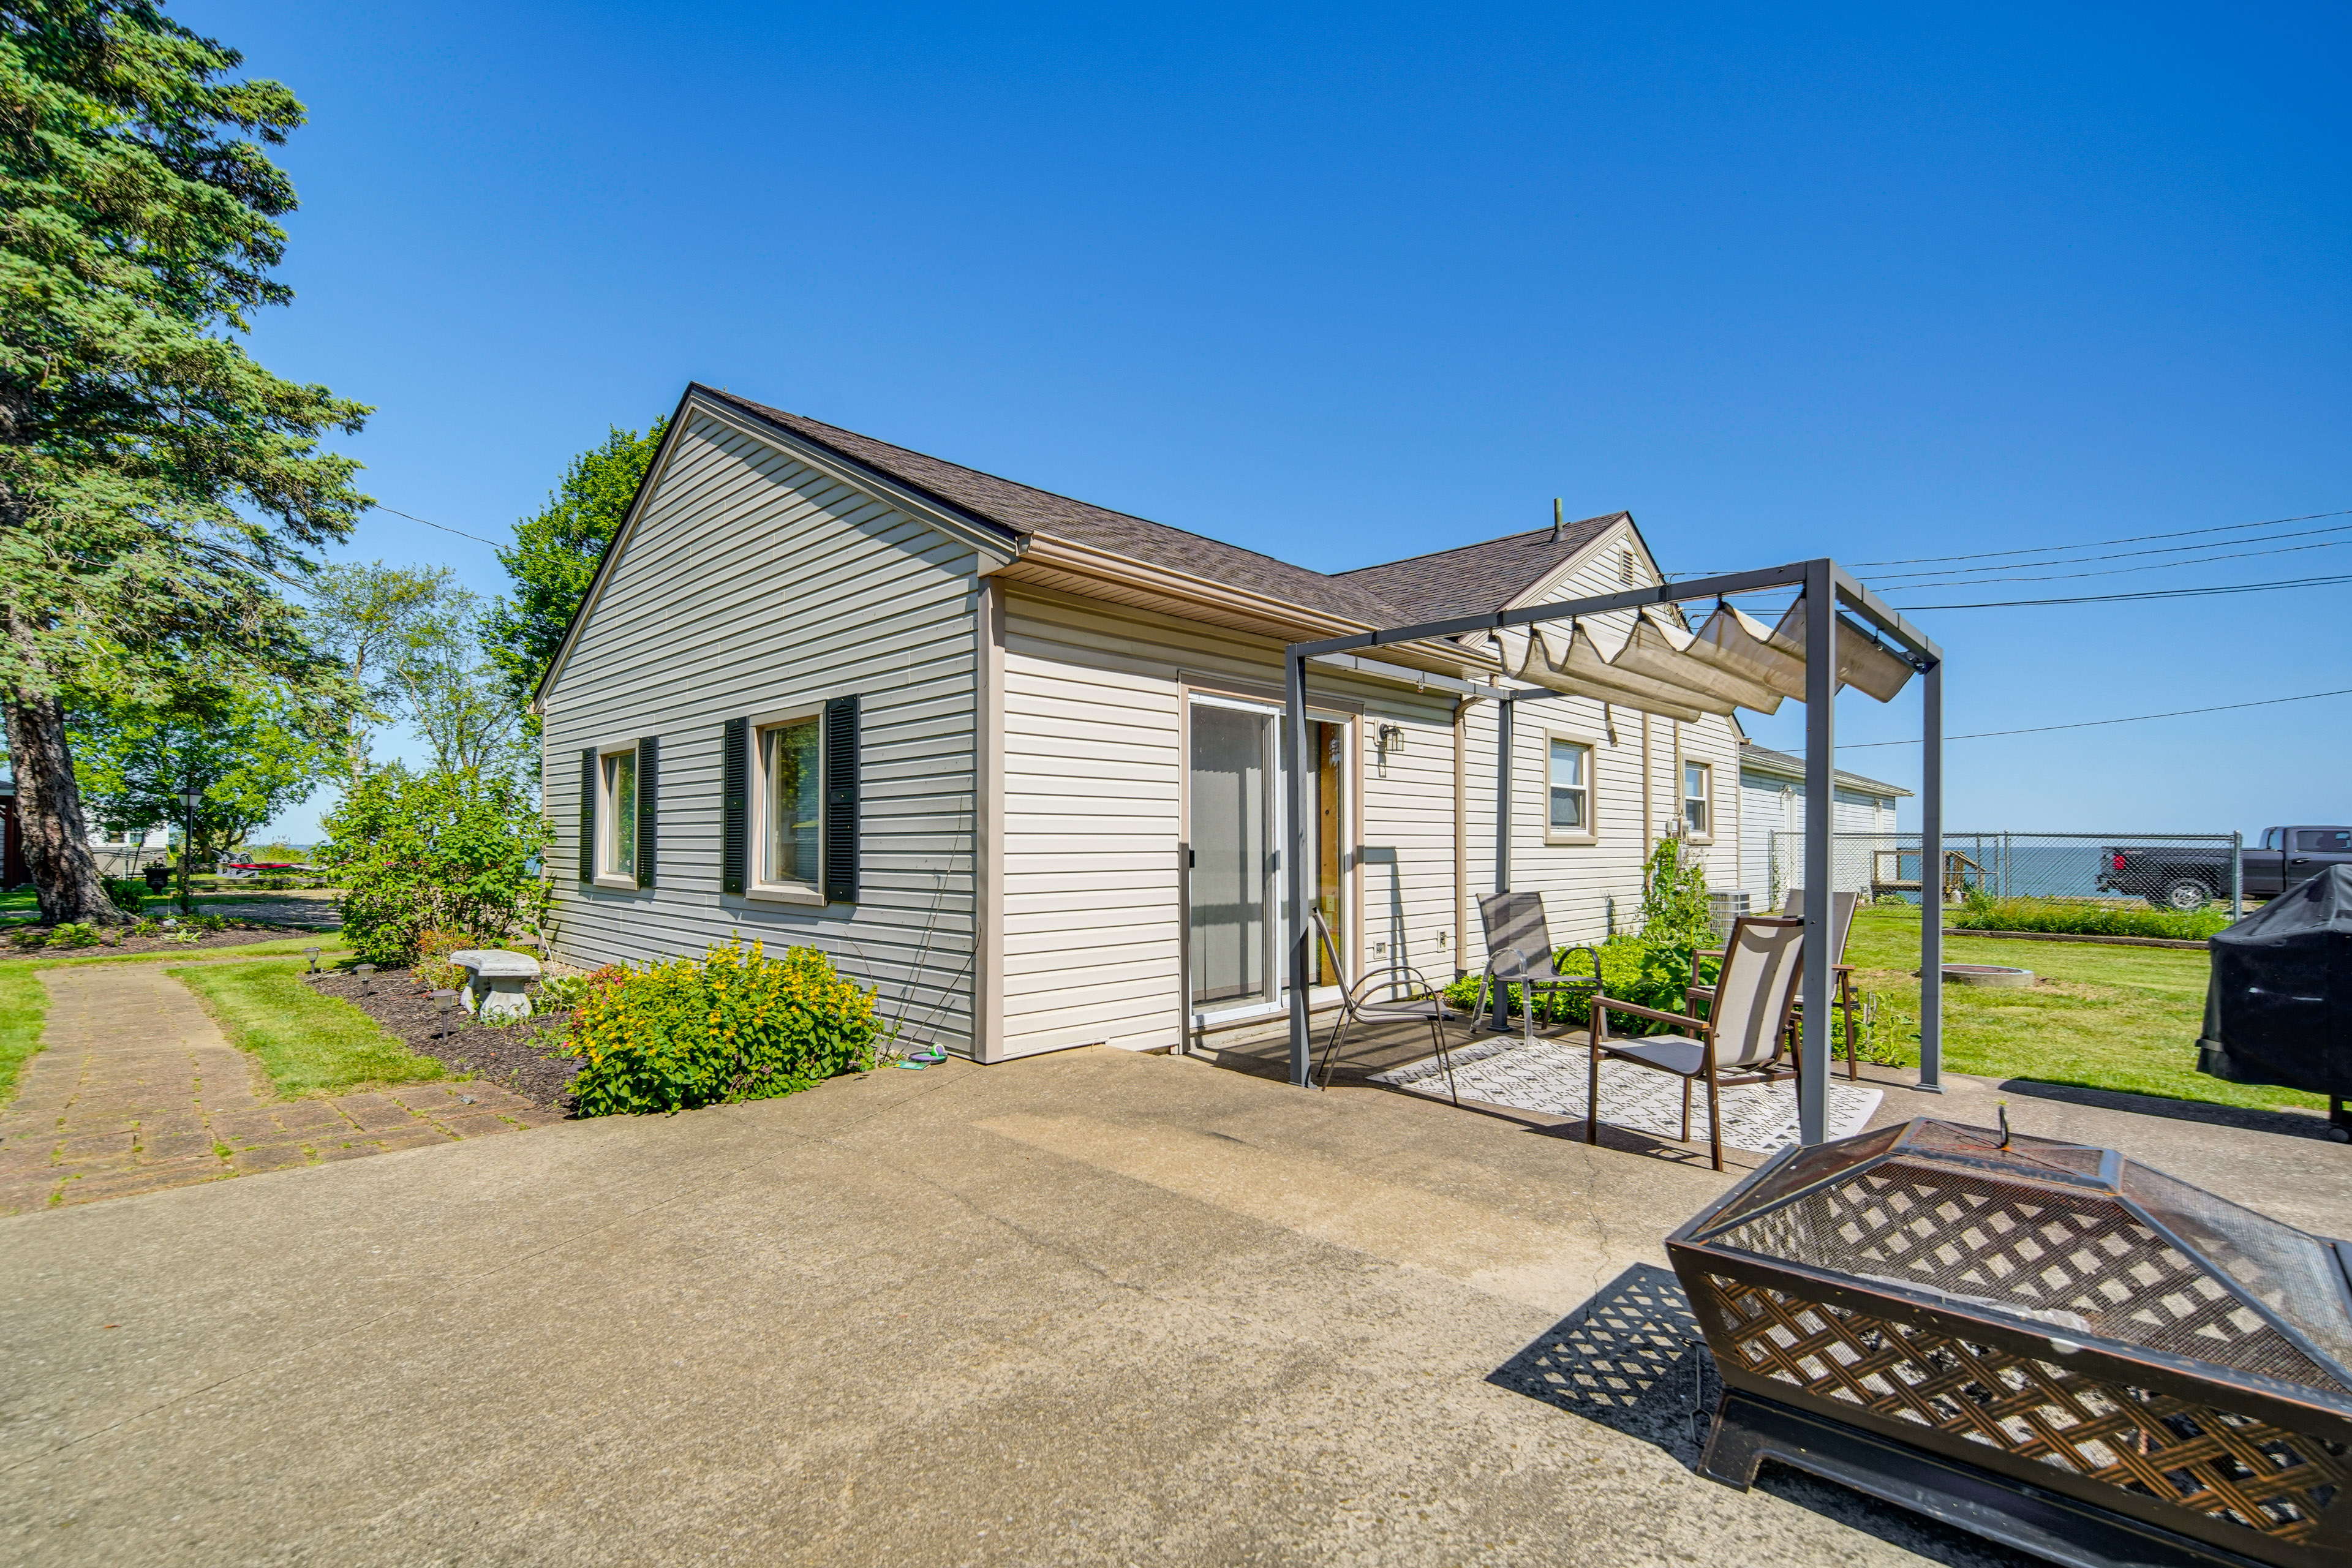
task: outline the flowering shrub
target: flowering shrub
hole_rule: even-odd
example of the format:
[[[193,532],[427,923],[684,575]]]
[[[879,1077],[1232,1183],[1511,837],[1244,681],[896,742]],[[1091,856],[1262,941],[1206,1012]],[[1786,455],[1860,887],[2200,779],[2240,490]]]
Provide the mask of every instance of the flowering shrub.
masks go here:
[[[657,1112],[782,1096],[843,1073],[869,1069],[885,1032],[876,1012],[876,994],[837,975],[825,955],[812,948],[792,948],[781,958],[768,958],[761,944],[715,943],[702,960],[676,959],[638,967],[612,966],[594,972],[572,1017],[565,1051],[585,1061],[573,1084],[580,1116]]]

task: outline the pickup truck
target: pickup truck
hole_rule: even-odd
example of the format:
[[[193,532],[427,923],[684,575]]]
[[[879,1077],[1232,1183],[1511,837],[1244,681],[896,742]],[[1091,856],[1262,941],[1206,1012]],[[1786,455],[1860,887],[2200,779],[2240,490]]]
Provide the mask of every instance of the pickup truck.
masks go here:
[[[2225,847],[2205,845],[2105,846],[2097,886],[2100,891],[2143,898],[2158,907],[2189,913],[2216,900],[2227,900],[2231,891],[2231,851]],[[2352,864],[2352,826],[2287,826],[2266,827],[2257,844],[2245,847],[2242,853],[2242,897],[2249,902],[2269,900],[2332,865]]]

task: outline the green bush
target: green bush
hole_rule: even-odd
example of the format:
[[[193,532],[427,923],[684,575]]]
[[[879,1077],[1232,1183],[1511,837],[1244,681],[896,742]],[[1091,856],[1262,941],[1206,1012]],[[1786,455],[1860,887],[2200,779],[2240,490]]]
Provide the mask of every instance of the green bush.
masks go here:
[[[823,952],[796,947],[776,959],[731,941],[714,944],[702,961],[681,958],[638,967],[614,966],[595,972],[573,1016],[564,1052],[585,1062],[573,1083],[580,1116],[661,1112],[784,1095],[843,1073],[870,1069],[885,1032],[876,1014],[876,994],[838,976]]]
[[[100,944],[101,938],[100,931],[95,925],[80,922],[65,922],[53,927],[45,943],[47,947],[58,949],[79,949]]]
[[[551,884],[535,867],[552,837],[531,795],[519,781],[467,770],[415,774],[398,763],[372,771],[349,791],[325,823],[333,837],[317,855],[344,890],[339,903],[343,932],[363,961],[394,967],[413,961],[422,936],[431,930],[467,931],[495,941],[543,923],[551,900]]]
[[[1998,899],[1976,893],[1947,921],[1952,929],[2036,931],[2060,933],[2204,940],[2227,928],[2231,922],[2225,910],[2211,908],[2189,913],[2070,900],[2022,898]]]
[[[123,912],[135,916],[142,913],[147,892],[143,879],[106,879],[105,888],[110,900]]]

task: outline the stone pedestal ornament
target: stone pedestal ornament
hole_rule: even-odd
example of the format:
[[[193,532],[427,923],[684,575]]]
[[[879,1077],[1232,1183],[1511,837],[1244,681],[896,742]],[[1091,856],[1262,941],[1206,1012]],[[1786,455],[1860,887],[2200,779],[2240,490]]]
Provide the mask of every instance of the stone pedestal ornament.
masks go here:
[[[526,988],[541,976],[540,962],[522,953],[500,950],[459,950],[449,954],[449,962],[465,969],[467,980],[461,995],[468,1011],[483,1020],[530,1016],[534,1010]]]

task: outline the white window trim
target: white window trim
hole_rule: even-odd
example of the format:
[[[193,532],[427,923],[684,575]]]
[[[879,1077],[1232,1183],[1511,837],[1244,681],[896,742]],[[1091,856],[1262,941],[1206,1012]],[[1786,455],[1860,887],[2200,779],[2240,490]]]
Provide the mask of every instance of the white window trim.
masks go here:
[[[763,731],[790,723],[814,720],[818,726],[820,767],[824,758],[824,702],[818,700],[753,716],[749,721],[751,801],[747,817],[745,897],[751,900],[817,908],[828,903],[820,881],[770,882],[762,879],[768,795],[761,735]],[[820,866],[824,853],[823,812],[818,828]]]
[[[1577,731],[1548,728],[1544,730],[1540,773],[1542,807],[1540,816],[1546,846],[1573,847],[1597,845],[1599,815],[1598,764],[1601,748],[1595,738]],[[1570,742],[1585,749],[1586,827],[1580,831],[1555,828],[1550,821],[1551,752],[1554,741]]]
[[[595,845],[596,868],[592,886],[612,889],[639,890],[639,882],[635,870],[625,874],[609,870],[612,839],[618,819],[605,780],[605,760],[619,754],[629,754],[636,759],[638,789],[643,789],[643,763],[637,737],[606,742],[597,747],[595,773],[596,806]]]
[[[1714,790],[1714,768],[1711,760],[1684,753],[1677,756],[1675,775],[1677,813],[1684,822],[1686,841],[1696,845],[1711,845],[1715,840],[1715,828],[1719,811],[1719,803]],[[1703,768],[1706,773],[1706,803],[1709,826],[1705,833],[1690,831],[1687,817],[1687,803],[1692,797],[1686,792],[1685,772],[1693,764]]]

